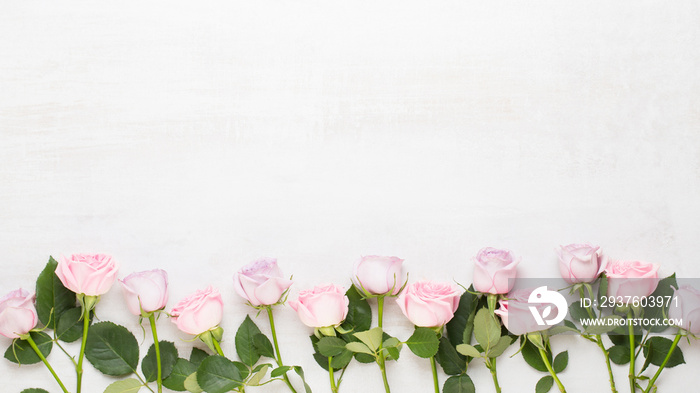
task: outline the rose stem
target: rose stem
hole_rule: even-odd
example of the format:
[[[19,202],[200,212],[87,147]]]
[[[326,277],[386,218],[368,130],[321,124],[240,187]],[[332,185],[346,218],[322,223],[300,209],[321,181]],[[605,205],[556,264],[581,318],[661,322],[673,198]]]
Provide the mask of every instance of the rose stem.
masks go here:
[[[604,355],[608,372],[611,389],[611,393],[617,393],[617,392],[614,380],[614,376],[612,371],[611,364],[608,351],[605,348],[602,341],[602,337],[599,333],[595,335],[597,345],[600,348]],[[585,307],[588,314],[591,319],[595,319],[593,313],[589,307]],[[579,290],[580,290],[580,295],[582,299],[587,298],[584,290],[582,286]],[[592,294],[590,292],[588,298],[592,298]]]
[[[431,355],[430,359],[432,371],[435,393],[440,393],[439,383],[438,378],[436,366],[435,357]]]
[[[628,379],[629,377],[630,392],[632,393],[636,392],[635,382],[636,378],[635,369],[635,350],[634,327],[632,323],[632,311],[629,309],[627,323],[628,321],[628,330],[630,349],[630,361],[629,372]]]
[[[556,374],[556,373],[553,369],[550,363],[546,353],[542,348],[538,348],[542,359],[547,369],[557,384],[558,387],[561,393],[566,393],[565,387],[563,385]]]
[[[271,305],[266,307],[269,319],[271,330],[276,356],[276,361],[278,366],[283,366],[283,363],[280,352],[276,332],[272,309]],[[286,373],[283,375],[283,379],[286,384],[292,392],[297,393],[296,391],[290,382],[288,377]]]
[[[83,301],[83,334],[79,358],[76,370],[77,376],[77,393],[81,393],[82,378],[83,372],[83,367],[82,367],[86,345],[87,336],[88,334],[90,314],[90,310],[85,301]]]
[[[490,370],[495,388],[497,393],[501,393],[501,389],[498,381],[496,365],[496,358],[492,358],[492,359],[488,358],[490,359],[487,359],[487,366]]]
[[[379,344],[377,361],[381,371],[385,389],[385,393],[390,393],[390,389],[387,378],[385,366],[385,361],[382,349],[383,345],[383,337]],[[384,300],[384,296],[380,296],[377,298],[378,304],[378,327],[383,328],[383,314]]]
[[[679,332],[676,336],[664,360],[655,374],[649,382],[647,389],[643,392],[647,393],[650,392],[655,382],[668,362],[676,347],[681,338],[681,333]]]
[[[158,392],[161,393],[162,391],[162,379],[161,360],[161,356],[159,348],[159,344],[156,327],[155,315],[151,314],[149,317],[150,324],[153,336],[154,342],[154,346],[156,355],[157,367],[157,380]]]
[[[54,370],[51,366],[48,361],[41,352],[34,341],[28,333],[25,339],[30,345],[51,373],[63,391],[63,392],[68,393],[68,391]]]
[[[216,350],[216,351],[220,356],[225,357],[225,356],[220,346],[218,341],[214,338],[212,336],[212,341]]]
[[[337,393],[338,389],[335,382],[334,374],[334,370],[332,366],[331,367],[332,360],[332,356],[328,356],[328,369],[329,373],[331,390],[333,393]]]

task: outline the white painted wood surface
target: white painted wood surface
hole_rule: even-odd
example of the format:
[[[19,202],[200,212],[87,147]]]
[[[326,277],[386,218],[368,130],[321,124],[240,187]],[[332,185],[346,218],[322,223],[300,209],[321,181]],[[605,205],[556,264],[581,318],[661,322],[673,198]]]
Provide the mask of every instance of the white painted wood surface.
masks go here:
[[[294,292],[324,281],[348,285],[352,264],[359,255],[375,253],[402,256],[413,279],[471,281],[471,258],[483,245],[509,248],[522,257],[522,276],[557,276],[555,245],[586,240],[600,244],[611,257],[659,262],[664,273],[699,278],[700,150],[700,7],[696,1],[440,2],[205,1],[95,2],[70,0],[61,2],[7,1],[0,4],[0,284],[3,294],[19,286],[29,288],[49,256],[82,252],[109,252],[122,263],[123,273],[161,266],[171,275],[171,303],[208,283],[221,288],[226,304],[224,350],[233,356],[233,332],[249,311],[234,294],[230,276],[242,265],[259,256],[276,256],[285,272],[295,275]],[[607,382],[602,360],[594,345],[566,337],[553,340],[557,350],[570,350],[570,366],[561,377],[571,392],[606,392]],[[285,360],[304,365],[315,392],[328,391],[326,374],[314,364],[306,329],[288,307],[277,311]],[[400,363],[389,365],[389,377],[396,392],[431,390],[429,363],[404,350]],[[0,363],[3,391],[17,392],[29,386],[58,390],[42,366],[16,367],[5,361]],[[539,377],[518,356],[498,361],[504,392],[532,391]],[[688,365],[666,371],[661,378],[661,391],[696,390],[693,374],[700,361],[697,345],[685,351]],[[382,391],[377,366],[353,364],[341,388],[343,392]],[[113,289],[99,305],[98,316],[141,331],[121,303],[120,288]],[[395,307],[389,307],[386,323],[390,333],[406,339],[412,328]],[[481,364],[469,370],[479,392],[492,392],[490,376]],[[110,381],[89,367],[85,379],[89,392],[101,392]],[[184,357],[192,345],[164,320],[161,335],[176,341]],[[68,383],[74,382],[68,360],[58,350],[50,357]],[[625,367],[616,369],[621,392],[626,390]],[[283,385],[249,391],[285,392]]]

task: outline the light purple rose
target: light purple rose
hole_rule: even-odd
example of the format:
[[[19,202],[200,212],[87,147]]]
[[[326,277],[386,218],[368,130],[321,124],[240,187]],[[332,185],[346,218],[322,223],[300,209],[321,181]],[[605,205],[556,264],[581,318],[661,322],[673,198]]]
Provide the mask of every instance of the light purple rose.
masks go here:
[[[682,324],[677,326],[695,335],[700,334],[700,291],[690,286],[682,286],[675,290],[674,294],[669,306],[669,319],[675,320],[682,319]]]
[[[452,319],[459,305],[460,298],[460,294],[451,284],[428,281],[420,281],[407,286],[405,290],[398,296],[397,301],[399,307],[405,316],[415,325],[421,327],[436,327],[443,326]]]
[[[655,290],[659,281],[658,273],[659,265],[657,264],[638,261],[617,261],[609,261],[605,270],[608,280],[608,288],[607,292],[608,296],[637,297],[639,298],[651,295]]]
[[[364,256],[354,264],[354,270],[353,281],[358,288],[362,288],[372,295],[387,295],[385,294],[397,295],[403,284],[402,265],[404,260],[393,256]]]
[[[239,295],[248,301],[254,306],[271,305],[279,302],[282,296],[294,282],[284,277],[277,264],[277,260],[273,258],[263,258],[252,262],[244,267],[233,276],[234,288]]]
[[[34,303],[35,296],[23,289],[19,289],[9,293],[0,299],[0,334],[9,338],[17,338],[30,332],[37,324],[38,318]]]
[[[483,293],[500,294],[508,293],[512,289],[517,273],[517,266],[520,260],[515,258],[510,250],[502,250],[489,247],[480,250],[475,257],[475,263],[473,279],[474,288],[478,291]]]
[[[168,300],[168,273],[160,269],[154,269],[154,270],[132,273],[121,281],[124,296],[129,310],[133,315],[140,315],[143,313],[150,313],[164,308]]]
[[[587,244],[571,244],[562,246],[557,250],[559,257],[559,265],[562,278],[570,284],[583,283],[588,283],[594,281],[605,268],[600,253],[600,247]]]

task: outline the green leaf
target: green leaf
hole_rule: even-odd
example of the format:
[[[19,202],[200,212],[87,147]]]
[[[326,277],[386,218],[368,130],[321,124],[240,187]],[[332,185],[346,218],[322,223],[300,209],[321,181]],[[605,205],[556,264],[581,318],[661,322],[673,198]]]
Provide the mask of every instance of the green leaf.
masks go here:
[[[274,378],[279,377],[285,374],[293,368],[292,366],[281,366],[272,370],[271,374],[271,378]]]
[[[104,374],[114,376],[119,376],[128,374],[135,372],[139,358],[139,347],[136,338],[125,327],[109,322],[102,322],[94,325],[89,329],[86,344],[86,349],[85,354],[87,358],[94,367]]]
[[[49,392],[43,389],[37,388],[30,388],[22,391],[21,393],[49,393]]]
[[[197,373],[195,372],[186,378],[185,383],[184,381],[184,386],[187,391],[193,393],[199,393],[203,392],[202,388],[198,385],[197,378]]]
[[[247,386],[258,386],[262,380],[265,376],[270,366],[269,364],[263,364],[262,367],[256,367],[256,371],[255,369],[253,375],[247,382]]]
[[[372,314],[371,308],[367,300],[363,298],[355,287],[351,285],[351,288],[345,293],[349,300],[348,311],[346,318],[342,326],[345,330],[360,331],[364,331],[369,330],[371,326]]]
[[[345,348],[346,342],[340,338],[334,337],[324,337],[319,340],[317,344],[318,350],[323,356],[327,357],[336,356],[340,354],[347,349]]]
[[[564,351],[560,353],[554,358],[552,365],[552,366],[554,370],[556,373],[560,373],[564,371],[568,364],[568,351]]]
[[[544,372],[548,372],[537,347],[528,340],[527,339],[522,348],[521,353],[524,359],[530,366],[539,371]],[[552,358],[551,352],[547,351],[548,360],[551,362]]]
[[[382,328],[376,327],[370,330],[358,332],[354,333],[354,336],[366,345],[370,349],[374,352],[378,349],[383,339],[383,333]]]
[[[208,393],[225,393],[242,386],[242,379],[238,367],[230,360],[220,356],[211,356],[203,360],[196,374],[197,383],[202,389]]]
[[[261,334],[260,330],[247,314],[245,319],[241,324],[235,336],[235,344],[237,353],[241,361],[251,367],[258,361],[261,356],[256,349],[254,343],[254,338],[257,334]],[[207,391],[205,387],[200,384]]]
[[[251,369],[245,364],[241,362],[237,361],[233,361],[234,366],[237,367],[240,375],[240,379],[241,381],[245,381],[250,374],[251,373]]]
[[[5,352],[4,357],[10,361],[17,364],[24,365],[39,363],[41,360],[26,340],[15,339]],[[43,356],[46,357],[50,354],[53,344],[51,337],[42,332],[30,332],[30,335],[36,344]]]
[[[37,314],[41,323],[48,328],[55,330],[57,324],[56,322],[64,312],[76,306],[76,294],[64,287],[55,272],[58,262],[51,256],[43,271],[38,276],[36,284],[36,306]]]
[[[162,378],[164,379],[169,376],[178,360],[178,352],[173,342],[165,341],[159,341],[159,347],[161,358],[161,368]],[[152,344],[142,362],[142,372],[147,382],[154,382],[157,378],[157,359],[155,351],[155,344]]]
[[[362,353],[374,356],[375,355],[374,351],[373,351],[367,347],[368,346],[363,343],[359,342],[351,342],[345,344],[346,349],[355,353]]]
[[[478,303],[478,296],[468,291],[461,296],[458,308],[455,312],[454,317],[446,324],[446,329],[449,340],[453,347],[463,343],[470,344],[470,343],[464,340],[464,334],[467,329],[469,323],[470,315],[472,316],[472,322],[471,326],[473,329],[473,316],[476,311],[476,307]],[[473,287],[470,288],[473,293]]]
[[[580,324],[582,320],[591,318],[590,316],[584,307],[581,306],[580,301],[575,301],[570,304],[569,309],[569,313],[571,317],[575,322]]]
[[[461,354],[465,356],[473,357],[474,358],[478,358],[482,357],[482,355],[480,351],[473,346],[468,344],[460,344],[456,346],[456,351]]]
[[[612,331],[608,333],[608,337],[614,345],[622,345],[628,347],[630,346],[629,341],[628,326],[621,326]],[[634,340],[635,348],[639,346],[642,340],[641,328],[635,326],[635,331]]]
[[[429,358],[437,354],[439,347],[439,341],[436,333],[431,328],[419,327],[415,329],[413,334],[406,342],[410,350],[416,355],[423,358]]]
[[[167,378],[163,379],[163,386],[171,390],[178,391],[185,391],[186,389],[184,385],[186,378],[196,372],[197,366],[193,363],[185,359],[179,358],[176,362],[170,374]]]
[[[654,292],[648,298],[654,298],[658,296],[664,297],[664,301],[666,296],[674,296],[674,288],[678,288],[675,273],[670,276],[660,280]],[[664,315],[668,315],[668,308],[665,300],[662,304],[655,307],[648,307],[644,308],[644,320],[649,321],[653,319],[656,319],[660,320],[664,318]],[[659,325],[655,325],[641,326],[646,330],[653,332],[661,332],[667,329],[669,326]]]
[[[347,366],[353,357],[353,352],[346,349],[338,355],[333,357],[331,361],[331,365],[335,370],[339,370]]]
[[[554,383],[554,381],[553,377],[549,376],[544,376],[537,382],[535,390],[536,390],[536,393],[546,393],[550,391]]]
[[[482,308],[477,313],[474,320],[474,335],[478,343],[487,351],[491,347],[497,344],[501,336],[501,328],[500,324],[489,311],[488,309]]]
[[[272,344],[268,337],[264,334],[260,333],[261,334],[256,334],[253,338],[253,343],[256,350],[260,355],[265,357],[274,359],[275,356]]]
[[[104,393],[135,393],[139,391],[143,386],[141,382],[136,379],[131,378],[123,380],[117,381],[111,384],[105,389]]]
[[[207,352],[201,349],[197,348],[192,348],[191,354],[189,360],[192,363],[198,368],[202,361],[208,357],[210,356]]]
[[[598,300],[597,298],[597,303],[596,305],[599,310],[601,310],[601,306],[604,302],[603,298],[607,296],[608,283],[608,279],[605,273],[603,272],[600,277],[599,281],[599,285],[597,294]]]
[[[443,388],[443,393],[475,393],[475,387],[470,377],[466,374],[461,374],[463,375],[449,377],[445,382]]]
[[[616,364],[621,365],[628,364],[630,361],[630,350],[628,346],[622,345],[613,345],[609,350],[609,357],[612,362]]]
[[[669,352],[672,342],[670,339],[663,337],[655,336],[657,337],[651,337],[645,344],[643,350],[645,358],[648,358],[650,363],[660,367]],[[670,357],[668,362],[665,367],[667,368],[671,368],[685,363],[684,357],[680,348],[676,347]]]
[[[510,336],[502,336],[499,340],[497,344],[490,348],[487,354],[488,358],[495,358],[499,356],[512,344],[513,340]]]
[[[309,386],[305,380],[304,372],[302,368],[299,366],[294,366],[293,369],[300,377],[301,378],[304,385],[305,391],[305,393],[312,393],[312,392]]]
[[[73,342],[81,338],[83,331],[82,308],[78,307],[66,310],[58,319],[58,323],[55,330],[57,338],[60,340],[68,343]]]
[[[460,356],[454,347],[453,347],[448,338],[442,336],[439,341],[439,347],[438,352],[435,358],[447,375],[457,375],[466,372],[466,362],[464,358]]]

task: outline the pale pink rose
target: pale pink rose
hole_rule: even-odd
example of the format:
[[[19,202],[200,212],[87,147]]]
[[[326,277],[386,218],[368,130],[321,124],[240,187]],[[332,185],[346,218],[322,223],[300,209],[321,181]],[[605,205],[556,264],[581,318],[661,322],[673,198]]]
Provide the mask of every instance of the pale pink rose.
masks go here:
[[[353,281],[358,288],[362,288],[373,295],[397,294],[403,285],[402,264],[404,260],[397,257],[377,256],[364,256],[354,264],[354,268]]]
[[[473,281],[474,288],[478,291],[483,293],[500,294],[508,293],[512,289],[517,273],[517,266],[520,260],[515,258],[510,250],[502,250],[489,247],[480,250],[477,254],[475,258]]]
[[[407,286],[405,290],[398,296],[397,301],[399,307],[405,316],[415,325],[421,327],[436,327],[443,326],[454,317],[454,312],[458,309],[460,298],[460,294],[451,284],[428,281],[420,281]]]
[[[349,301],[344,289],[333,284],[322,286],[317,286],[310,290],[304,290],[299,293],[297,300],[289,302],[290,306],[297,312],[300,319],[306,326],[317,328],[336,326],[340,325],[345,319],[348,313]]]
[[[529,333],[548,329],[551,326],[538,324],[529,307],[534,306],[541,316],[547,307],[551,307],[551,304],[546,303],[532,304],[528,303],[530,295],[534,288],[523,289],[516,290],[508,294],[506,299],[499,300],[500,307],[494,311],[501,319],[505,327],[514,335],[521,335]]]
[[[65,287],[77,294],[82,294],[90,296],[99,296],[107,293],[116,280],[119,267],[118,263],[109,256],[102,254],[72,254],[70,258],[62,257],[59,261],[55,272],[58,277]]]
[[[36,326],[38,318],[34,303],[34,295],[22,289],[18,289],[9,293],[0,299],[0,334],[9,338],[17,338],[21,335],[26,334]]]
[[[121,281],[123,292],[129,311],[135,315],[140,315],[143,313],[150,313],[164,308],[168,300],[168,275],[164,270],[158,269],[132,273]]]
[[[608,296],[618,296],[643,297],[648,296],[654,292],[659,282],[658,272],[659,266],[658,264],[635,261],[620,261],[618,260],[609,262],[605,270],[608,280],[608,288],[607,292]]]
[[[183,299],[174,306],[170,313],[172,317],[171,321],[183,332],[193,335],[199,335],[215,328],[220,324],[223,316],[223,301],[219,292],[210,286],[203,290],[199,290]]]
[[[700,291],[690,286],[682,286],[674,291],[674,295],[669,305],[669,319],[675,320],[682,319],[682,324],[677,326],[695,335],[700,334]]]
[[[562,246],[557,250],[559,258],[559,265],[562,278],[570,284],[593,282],[605,268],[600,253],[600,247],[587,244],[571,244]]]
[[[244,267],[233,276],[234,288],[239,295],[250,302],[253,306],[270,305],[277,303],[288,288],[292,285],[293,281],[285,278],[277,264],[277,260],[273,258],[263,258],[252,262]]]

